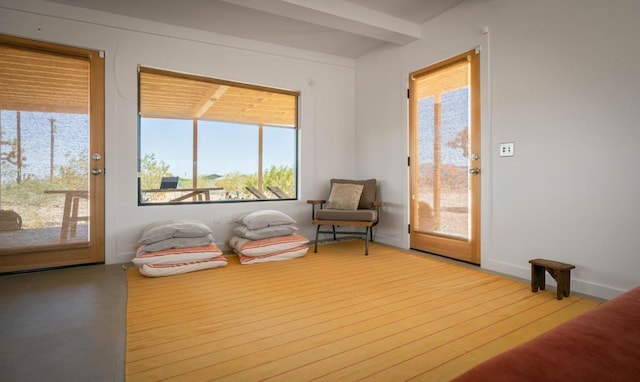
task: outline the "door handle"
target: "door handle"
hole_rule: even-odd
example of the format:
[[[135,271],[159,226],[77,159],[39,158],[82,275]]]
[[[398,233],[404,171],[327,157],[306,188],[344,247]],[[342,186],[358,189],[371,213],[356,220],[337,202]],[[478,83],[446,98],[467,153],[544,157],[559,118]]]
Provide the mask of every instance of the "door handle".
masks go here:
[[[103,173],[103,170],[101,168],[95,167],[91,169],[91,173],[94,175],[99,175]]]
[[[478,175],[480,173],[480,169],[478,168],[470,168],[469,171],[470,174],[474,175]]]

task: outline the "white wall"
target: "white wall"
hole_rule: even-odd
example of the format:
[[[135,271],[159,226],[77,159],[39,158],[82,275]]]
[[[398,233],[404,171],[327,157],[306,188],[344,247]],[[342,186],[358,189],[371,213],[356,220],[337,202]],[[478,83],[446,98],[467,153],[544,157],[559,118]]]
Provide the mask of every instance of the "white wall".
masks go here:
[[[105,51],[106,81],[106,263],[126,262],[133,257],[135,244],[144,226],[153,221],[174,218],[200,219],[213,228],[217,244],[223,248],[230,237],[231,221],[246,212],[259,209],[278,208],[298,220],[302,234],[313,238],[313,229],[310,223],[311,211],[305,200],[324,198],[328,193],[328,180],[332,177],[353,177],[355,173],[354,138],[354,60],[347,59],[220,35],[207,33],[36,0],[18,1],[0,0],[0,33]],[[143,65],[238,81],[301,91],[300,118],[300,155],[299,201],[167,206],[137,206],[137,65]]]
[[[640,252],[637,247],[640,223],[640,180],[636,174],[640,156],[640,106],[640,54],[638,50],[640,3],[636,0],[542,0],[538,1],[490,0],[470,0],[423,25],[422,39],[403,47],[381,49],[358,59],[356,65],[356,174],[381,178],[383,198],[388,206],[378,232],[379,240],[408,248],[408,175],[406,163],[408,138],[406,90],[408,73],[480,45],[482,52],[482,267],[524,278],[530,278],[529,259],[540,257],[576,264],[572,274],[572,290],[606,298],[613,297],[640,284]],[[498,143],[515,141],[515,157],[498,158]],[[489,28],[489,34],[481,33],[484,26]]]
[[[109,264],[126,261],[133,256],[133,246],[144,224],[164,218],[200,218],[213,228],[217,243],[223,247],[232,226],[229,221],[250,210],[277,207],[297,219],[304,235],[311,237],[310,210],[304,200],[326,197],[330,177],[379,178],[384,205],[383,220],[376,231],[376,240],[408,248],[407,100],[405,95],[408,73],[479,45],[482,49],[482,267],[529,279],[529,258],[544,257],[573,263],[572,289],[608,299],[639,284],[640,257],[634,245],[640,221],[637,197],[640,193],[640,182],[634,173],[638,162],[640,77],[637,43],[640,27],[634,20],[640,12],[640,3],[635,0],[539,0],[470,0],[423,25],[423,38],[405,47],[385,47],[354,61],[346,59],[70,7],[39,0],[0,0],[0,33],[102,50],[106,53],[106,259]],[[174,206],[137,207],[136,195],[136,68],[138,64],[301,91],[301,126],[300,201]],[[515,141],[516,157],[500,158],[496,155],[499,142]],[[490,33],[480,33],[486,25]]]

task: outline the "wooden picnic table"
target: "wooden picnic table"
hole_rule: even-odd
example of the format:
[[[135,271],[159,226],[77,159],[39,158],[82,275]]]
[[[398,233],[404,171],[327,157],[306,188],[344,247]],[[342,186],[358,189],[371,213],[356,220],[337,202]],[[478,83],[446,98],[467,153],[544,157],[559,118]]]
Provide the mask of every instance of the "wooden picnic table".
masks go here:
[[[89,216],[78,216],[79,206],[79,199],[88,199],[90,193],[86,190],[45,190],[44,194],[64,194],[65,196],[63,211],[62,223],[60,237],[61,240],[66,240],[70,237],[75,237],[77,232],[77,225],[78,221],[89,221]]]

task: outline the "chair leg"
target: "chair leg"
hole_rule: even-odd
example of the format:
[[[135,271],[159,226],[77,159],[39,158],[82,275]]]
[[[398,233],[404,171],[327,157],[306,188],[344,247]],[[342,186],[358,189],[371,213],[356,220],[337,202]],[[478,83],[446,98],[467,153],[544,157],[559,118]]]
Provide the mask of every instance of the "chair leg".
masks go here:
[[[314,253],[317,253],[318,241],[319,231],[321,226],[319,225],[317,225],[316,232],[314,248]]]
[[[371,227],[366,227],[367,231],[365,237],[366,237],[365,244],[365,256],[368,256],[368,249],[369,239],[369,235],[371,231]]]

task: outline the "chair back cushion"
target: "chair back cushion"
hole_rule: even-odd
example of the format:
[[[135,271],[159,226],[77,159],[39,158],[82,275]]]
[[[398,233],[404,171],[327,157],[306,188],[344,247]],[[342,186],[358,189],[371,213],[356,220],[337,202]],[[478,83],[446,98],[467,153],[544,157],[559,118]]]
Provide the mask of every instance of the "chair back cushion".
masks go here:
[[[363,189],[359,200],[358,209],[373,209],[373,204],[376,199],[376,195],[377,183],[376,179],[358,180],[336,179],[331,179],[331,187],[335,183],[358,184],[363,185]]]

